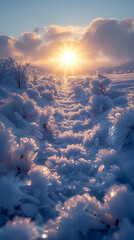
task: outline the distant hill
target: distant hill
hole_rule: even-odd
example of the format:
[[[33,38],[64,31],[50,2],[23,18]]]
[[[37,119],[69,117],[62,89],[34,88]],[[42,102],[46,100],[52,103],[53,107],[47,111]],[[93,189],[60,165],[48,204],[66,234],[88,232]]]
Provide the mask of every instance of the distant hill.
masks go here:
[[[49,73],[50,71],[50,70],[42,67],[31,65],[31,69],[36,69],[38,72],[43,73]]]
[[[133,62],[129,62],[115,67],[106,68],[104,67],[98,69],[99,72],[103,74],[106,73],[106,74],[110,74],[114,72],[120,73],[127,72],[133,72],[134,70],[134,60]]]

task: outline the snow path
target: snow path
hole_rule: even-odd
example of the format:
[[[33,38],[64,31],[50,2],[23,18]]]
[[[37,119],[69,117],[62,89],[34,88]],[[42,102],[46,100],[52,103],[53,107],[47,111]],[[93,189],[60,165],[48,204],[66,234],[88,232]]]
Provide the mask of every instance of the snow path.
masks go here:
[[[86,240],[90,239],[97,240],[115,240],[113,233],[116,231],[120,235],[119,231],[133,229],[134,223],[134,193],[133,195],[134,183],[133,171],[134,141],[134,74],[115,75],[111,75],[112,82],[104,76],[99,75],[84,77],[86,76],[59,79],[58,77],[39,77],[38,81],[32,82],[28,82],[24,89],[18,89],[15,84],[13,89],[8,87],[8,83],[0,88],[1,97],[0,107],[1,111],[0,118],[1,122],[0,129],[1,164],[0,191],[1,192],[0,205],[1,221],[0,240],[3,233],[7,234],[8,226],[18,232],[18,225],[22,226],[28,235],[33,228],[33,237],[21,237],[30,240],[35,239],[39,240],[45,238],[49,240]],[[124,217],[128,220],[127,225],[123,222]],[[11,238],[9,233],[7,238],[2,238],[2,240]],[[12,236],[16,239],[13,232]],[[8,221],[12,221],[7,225]]]
[[[47,161],[45,164],[50,168],[53,173],[57,171],[60,176],[62,183],[64,194],[68,197],[72,196],[75,194],[81,194],[90,191],[89,186],[89,182],[91,167],[90,155],[90,151],[84,147],[83,142],[83,138],[86,130],[90,130],[90,120],[88,115],[85,110],[85,106],[76,101],[71,85],[63,78],[63,83],[60,89],[58,97],[55,99],[55,103],[54,108],[58,114],[54,114],[54,119],[52,115],[50,123],[54,129],[54,138],[48,138],[46,142],[46,150],[45,154]],[[79,111],[83,111],[83,115],[80,116]]]

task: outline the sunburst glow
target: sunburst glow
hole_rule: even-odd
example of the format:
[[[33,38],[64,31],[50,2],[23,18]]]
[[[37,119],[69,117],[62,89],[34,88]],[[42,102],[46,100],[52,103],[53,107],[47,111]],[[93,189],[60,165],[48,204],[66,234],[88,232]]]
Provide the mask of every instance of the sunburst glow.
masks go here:
[[[75,57],[73,53],[69,51],[67,52],[65,52],[63,56],[63,60],[66,64],[70,64],[74,63],[75,59]]]
[[[85,64],[85,60],[83,51],[81,46],[79,46],[74,43],[67,42],[69,43],[64,43],[58,48],[56,50],[53,56],[50,60],[50,63],[53,64],[55,70],[57,70],[57,72],[60,72],[64,74],[65,75],[72,75],[77,74],[80,70],[81,72],[83,64]]]

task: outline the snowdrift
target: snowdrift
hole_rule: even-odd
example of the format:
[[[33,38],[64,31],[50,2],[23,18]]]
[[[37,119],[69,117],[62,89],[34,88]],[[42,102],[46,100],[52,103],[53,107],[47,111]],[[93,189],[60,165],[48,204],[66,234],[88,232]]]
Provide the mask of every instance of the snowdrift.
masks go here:
[[[0,61],[0,240],[7,240],[37,240],[41,239],[56,240],[85,240],[89,239],[98,240],[126,240],[134,238],[134,114],[134,98],[133,94],[134,88],[134,75],[129,79],[129,73],[127,76],[125,87],[121,86],[123,74],[118,77],[114,74],[111,81],[108,76],[98,74],[91,76],[61,77],[39,72],[28,64],[22,65],[11,58]]]

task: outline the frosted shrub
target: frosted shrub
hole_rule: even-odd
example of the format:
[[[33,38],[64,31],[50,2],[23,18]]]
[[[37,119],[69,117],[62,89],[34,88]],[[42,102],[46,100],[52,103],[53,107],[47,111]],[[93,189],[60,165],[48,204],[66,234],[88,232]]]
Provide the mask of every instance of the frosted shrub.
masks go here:
[[[7,76],[9,73],[10,75],[11,69],[13,69],[14,68],[15,60],[14,58],[10,57],[6,59],[1,59],[0,62],[0,80],[1,80]]]
[[[24,102],[24,118],[29,119],[36,119],[37,120],[39,116],[39,108],[37,106],[36,102],[33,101],[35,100],[27,99],[28,100]]]
[[[10,161],[11,161],[13,154],[17,146],[16,139],[16,138],[13,134],[10,128],[6,129],[4,123],[0,122],[0,165],[4,166],[8,166]]]
[[[81,239],[81,236],[86,237],[87,234],[89,229],[89,225],[92,218],[92,217],[86,210],[85,212],[87,202],[88,202],[83,196],[77,195],[76,196],[72,198],[65,202],[63,206],[61,204],[57,205],[57,208],[55,208],[59,211],[60,215],[56,220],[55,222],[53,221],[49,221],[47,226],[48,230],[49,228],[54,230],[49,232],[50,238],[51,239],[62,240],[62,239],[66,240],[68,239],[73,240],[77,240]]]
[[[14,114],[15,112],[19,112],[22,116],[23,114],[23,108],[24,100],[22,96],[18,94],[14,93],[12,94],[10,94],[8,98],[9,99],[7,99],[3,102],[4,103],[0,105],[0,109],[1,113],[11,120],[12,121],[13,121],[15,116]]]
[[[132,149],[131,151],[127,151],[126,153],[123,152],[120,156],[119,160],[120,162],[120,168],[122,169],[123,173],[123,179],[125,174],[125,177],[126,175],[127,180],[132,187],[134,187],[134,156],[133,158],[134,154],[134,152]]]
[[[81,84],[79,84],[75,86],[74,89],[75,96],[81,98],[85,98],[85,92]]]
[[[120,220],[123,218],[128,218],[133,219],[134,215],[134,194],[128,190],[126,186],[124,185],[115,185],[111,187],[110,187],[107,192],[105,196],[104,197],[104,201],[105,205],[104,205],[107,212],[109,214],[112,216],[113,220],[119,219]]]
[[[45,204],[46,203],[48,199],[47,200],[48,192],[47,188],[48,180],[48,175],[50,174],[50,170],[46,167],[42,166],[38,167],[36,166],[29,172],[29,176],[31,183],[30,187],[29,185],[30,194],[39,199],[39,201],[43,204]]]
[[[109,118],[110,122],[112,122],[112,126],[109,131],[109,135],[107,140],[110,145],[111,143],[114,147],[119,149],[126,145],[133,144],[134,142],[134,110],[130,108],[129,107],[124,109],[124,108],[117,107],[114,109],[110,111]]]
[[[41,95],[45,100],[49,101],[53,101],[54,99],[54,95],[53,97],[54,92],[51,90],[52,91],[48,90],[46,90],[42,92]]]
[[[38,148],[35,142],[31,137],[31,139],[27,138],[20,138],[20,142],[18,146],[17,144],[17,149],[14,153],[12,161],[12,164],[14,168],[17,172],[18,173],[25,173],[29,171],[33,165],[33,162],[36,156],[37,156],[37,152],[35,152]]]
[[[38,120],[40,115],[40,108],[39,108],[34,100],[29,98],[27,94],[25,92],[23,95],[15,94],[17,93],[12,93],[6,101],[0,106],[0,110],[6,117],[10,119],[10,121],[14,122],[15,126],[17,124],[17,120],[22,121],[23,121],[22,125],[21,123],[21,127],[23,126],[24,120],[25,118],[25,120],[29,119],[34,120]]]
[[[24,64],[26,65],[21,65],[21,63],[17,63],[16,61],[14,68],[12,70],[12,74],[14,79],[17,83],[19,88],[20,89],[24,87],[28,80],[28,73],[30,65],[29,63]]]
[[[12,129],[6,129],[3,123],[1,123],[0,128],[0,155],[1,153],[0,165],[5,167],[13,169],[18,173],[25,173],[31,169],[34,160],[37,155],[36,151],[38,148],[35,142],[31,137],[31,139],[27,138],[20,138],[20,142],[18,145],[16,141],[16,136],[14,136],[11,130]]]
[[[106,78],[106,77],[99,74],[98,77],[98,79],[93,79],[91,80],[89,85],[90,93],[93,94],[99,95],[102,94],[107,94],[111,86],[111,82],[112,83],[110,79]]]
[[[48,110],[43,110],[45,111],[42,111],[39,118],[39,123],[38,121],[40,128],[40,130],[44,130],[43,131],[49,128],[48,126],[48,122],[50,118],[50,115]]]
[[[45,217],[46,219],[53,215],[56,212],[54,208],[57,200],[59,201],[60,199],[58,198],[59,194],[57,190],[60,184],[59,179],[60,176],[56,173],[52,174],[50,170],[46,167],[42,166],[34,166],[29,173],[29,179],[30,185],[29,185],[27,193],[39,202],[39,207],[41,211],[39,211],[39,213],[40,215]],[[35,206],[31,213],[28,214],[33,215],[36,210]],[[39,221],[42,221],[40,218]],[[28,216],[27,214],[26,212],[26,216]],[[40,207],[41,205],[41,209]]]
[[[30,64],[28,63],[24,64],[26,65],[22,65],[22,64],[17,62],[14,58],[10,57],[8,58],[0,61],[0,79],[4,79],[5,77],[10,76],[11,78],[11,75],[16,82],[17,82],[18,86],[19,89],[23,88],[25,85],[28,79],[29,70],[30,68]]]
[[[104,232],[109,230],[106,226],[109,222],[106,216],[105,217],[105,212],[102,205],[101,204],[95,197],[90,197],[90,195],[86,194],[83,195],[77,195],[64,202],[64,205],[59,204],[56,208],[59,212],[60,216],[56,218],[56,221],[49,221],[46,227],[46,228],[50,229],[49,235],[50,239],[62,240],[62,239],[66,240],[71,239],[69,240],[91,239],[93,239],[93,233],[96,232]],[[53,229],[53,231],[50,230]]]
[[[0,180],[0,211],[2,215],[2,209],[5,210],[7,210],[7,216],[9,216],[15,212],[15,207],[19,205],[20,205],[20,200],[22,199],[23,195],[18,186],[18,182],[12,177],[8,177],[10,176],[6,177],[1,177]]]
[[[36,228],[34,224],[35,223],[30,222],[30,219],[25,219],[16,217],[12,222],[8,222],[2,229],[1,227],[0,234],[0,239],[3,240],[21,240],[36,240],[39,236],[38,230]]]
[[[119,230],[115,232],[114,231],[113,237],[109,239],[108,237],[108,240],[130,240],[134,239],[134,226],[129,220],[125,219],[120,223],[122,224],[119,224]],[[107,238],[104,238],[104,240],[107,240]]]
[[[48,229],[54,230],[50,231],[49,234],[50,239],[63,240],[70,239],[74,240],[87,239],[102,239],[103,234],[110,233],[112,229],[117,229],[123,218],[128,218],[133,219],[134,213],[134,197],[132,193],[128,190],[126,186],[122,185],[122,186],[115,185],[110,188],[107,192],[104,197],[103,202],[98,201],[95,197],[92,197],[88,194],[81,195],[77,195],[64,202],[64,205],[58,204],[56,208],[60,215],[56,218],[55,222],[53,221],[49,221],[46,227]],[[98,233],[97,237],[99,238],[94,237],[96,233]]]
[[[94,95],[90,98],[91,113],[94,115],[100,114],[104,112],[109,110],[110,109],[114,106],[112,101],[108,96],[98,95],[100,96]]]
[[[89,147],[93,145],[93,147],[97,148],[98,146],[99,148],[100,142],[101,141],[105,141],[103,140],[104,136],[102,134],[102,132],[100,124],[98,124],[93,127],[93,128],[86,131],[85,130],[83,141],[84,146],[85,146]],[[103,138],[101,137],[103,136]]]
[[[39,73],[36,69],[37,68],[32,68],[31,71],[31,73],[33,77],[33,81],[36,83],[37,82]]]
[[[27,89],[26,92],[28,94],[29,98],[33,99],[37,99],[40,98],[40,95],[38,91],[34,89],[35,90],[31,89]],[[29,85],[32,83],[28,84]],[[28,87],[29,87],[29,86],[28,85]],[[33,88],[33,87],[32,86],[32,88]]]

